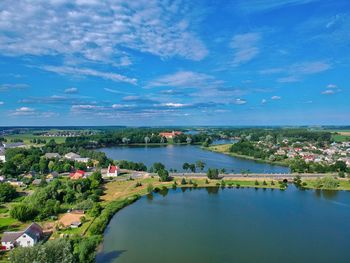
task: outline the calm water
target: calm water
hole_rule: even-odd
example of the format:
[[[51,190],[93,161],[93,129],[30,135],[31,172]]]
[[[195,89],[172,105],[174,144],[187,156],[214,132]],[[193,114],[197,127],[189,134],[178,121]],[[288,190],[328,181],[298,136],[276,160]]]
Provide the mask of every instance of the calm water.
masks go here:
[[[309,263],[313,262],[322,263],[350,263],[350,255],[348,251],[350,231],[350,192],[326,192],[304,191],[295,190],[290,187],[287,191],[254,189],[227,189],[209,192],[205,189],[188,190],[184,192],[180,190],[170,190],[166,196],[158,194],[153,194],[153,201],[145,196],[132,205],[124,209],[114,216],[105,232],[102,252],[98,253],[97,262],[116,262],[120,263],[149,262],[185,263],[190,262],[212,263],[214,262],[277,263]]]
[[[121,147],[103,148],[99,150],[105,152],[108,157],[117,160],[126,160],[145,163],[148,168],[155,162],[161,162],[169,169],[177,169],[178,171],[182,171],[182,166],[184,162],[195,163],[198,159],[206,163],[206,168],[219,168],[217,169],[225,168],[227,172],[240,172],[243,170],[249,170],[250,172],[263,173],[288,173],[290,168],[279,166],[255,162],[250,160],[246,160],[204,150],[199,147],[190,145],[168,145],[166,146],[154,146],[156,147],[146,146],[137,147],[131,146]]]

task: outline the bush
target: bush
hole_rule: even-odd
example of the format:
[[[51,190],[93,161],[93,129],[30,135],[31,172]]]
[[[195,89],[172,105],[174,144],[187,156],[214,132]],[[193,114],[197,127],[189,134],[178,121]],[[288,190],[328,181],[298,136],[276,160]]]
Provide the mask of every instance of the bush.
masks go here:
[[[10,211],[11,218],[12,217],[19,220],[19,221],[24,222],[31,220],[32,220],[37,216],[38,212],[38,211],[29,205],[21,203],[22,204],[14,205]]]
[[[148,184],[147,188],[147,192],[150,193],[152,193],[154,189],[153,185],[151,184],[152,183]]]
[[[182,178],[181,183],[181,185],[186,185],[187,183],[186,179],[184,178]]]
[[[17,193],[15,188],[11,185],[8,183],[0,183],[0,203],[3,202],[8,202],[12,200],[17,197]]]
[[[255,181],[255,185],[259,185],[259,183],[256,179]]]

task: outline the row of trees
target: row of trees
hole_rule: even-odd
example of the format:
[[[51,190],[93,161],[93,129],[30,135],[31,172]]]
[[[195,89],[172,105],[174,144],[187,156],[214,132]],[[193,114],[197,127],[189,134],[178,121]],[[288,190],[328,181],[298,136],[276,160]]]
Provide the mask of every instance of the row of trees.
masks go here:
[[[102,177],[99,172],[95,172],[89,177],[85,179],[75,180],[71,180],[63,182],[57,179],[46,186],[36,189],[32,195],[28,196],[19,204],[13,206],[10,211],[11,216],[23,222],[36,219],[41,220],[56,215],[61,212],[61,204],[67,204],[71,206],[85,206],[86,209],[92,209],[94,202],[98,202],[100,196],[103,192],[100,186],[102,182]],[[91,206],[86,207],[87,203]]]

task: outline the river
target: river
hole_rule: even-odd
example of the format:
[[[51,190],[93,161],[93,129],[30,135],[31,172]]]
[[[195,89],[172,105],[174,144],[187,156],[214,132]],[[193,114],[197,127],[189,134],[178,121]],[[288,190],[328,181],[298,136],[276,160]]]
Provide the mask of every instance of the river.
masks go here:
[[[117,160],[125,160],[137,162],[142,162],[149,168],[154,162],[160,162],[164,164],[167,169],[175,169],[178,171],[183,171],[182,166],[184,162],[193,163],[199,160],[203,161],[206,165],[205,171],[208,168],[216,168],[220,169],[224,168],[228,172],[233,172],[238,173],[242,171],[249,171],[255,173],[287,173],[291,170],[287,167],[262,163],[230,156],[201,149],[199,146],[189,145],[168,145],[164,146],[122,146],[98,149],[105,153],[110,158]]]

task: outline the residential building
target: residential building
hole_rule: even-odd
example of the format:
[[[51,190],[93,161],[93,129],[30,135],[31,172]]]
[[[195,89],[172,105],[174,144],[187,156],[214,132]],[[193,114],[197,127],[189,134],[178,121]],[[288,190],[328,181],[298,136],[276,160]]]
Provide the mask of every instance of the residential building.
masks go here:
[[[81,170],[77,170],[76,172],[70,174],[70,179],[72,180],[76,180],[81,179],[85,177],[85,172]]]
[[[109,165],[107,171],[106,175],[107,177],[111,177],[118,176],[120,172],[120,168],[117,166],[113,165]]]
[[[75,158],[74,161],[84,163],[88,163],[90,160],[90,158],[86,158],[78,157],[79,158]]]
[[[12,232],[4,232],[1,241],[1,249],[4,250],[10,250],[17,246],[24,247],[31,247],[38,243],[43,236],[43,231],[41,227],[37,224],[33,223],[27,227],[24,231]]]
[[[81,156],[75,153],[71,152],[64,155],[65,160],[66,159],[74,161],[76,158],[80,158]]]
[[[162,137],[164,137],[168,139],[172,139],[177,135],[179,135],[183,133],[179,131],[173,131],[171,132],[162,132],[158,134]]]
[[[2,146],[0,149],[0,161],[4,163],[5,161],[6,163],[5,150]]]
[[[61,158],[60,154],[56,153],[46,153],[44,156],[44,158],[49,159],[57,159]]]

